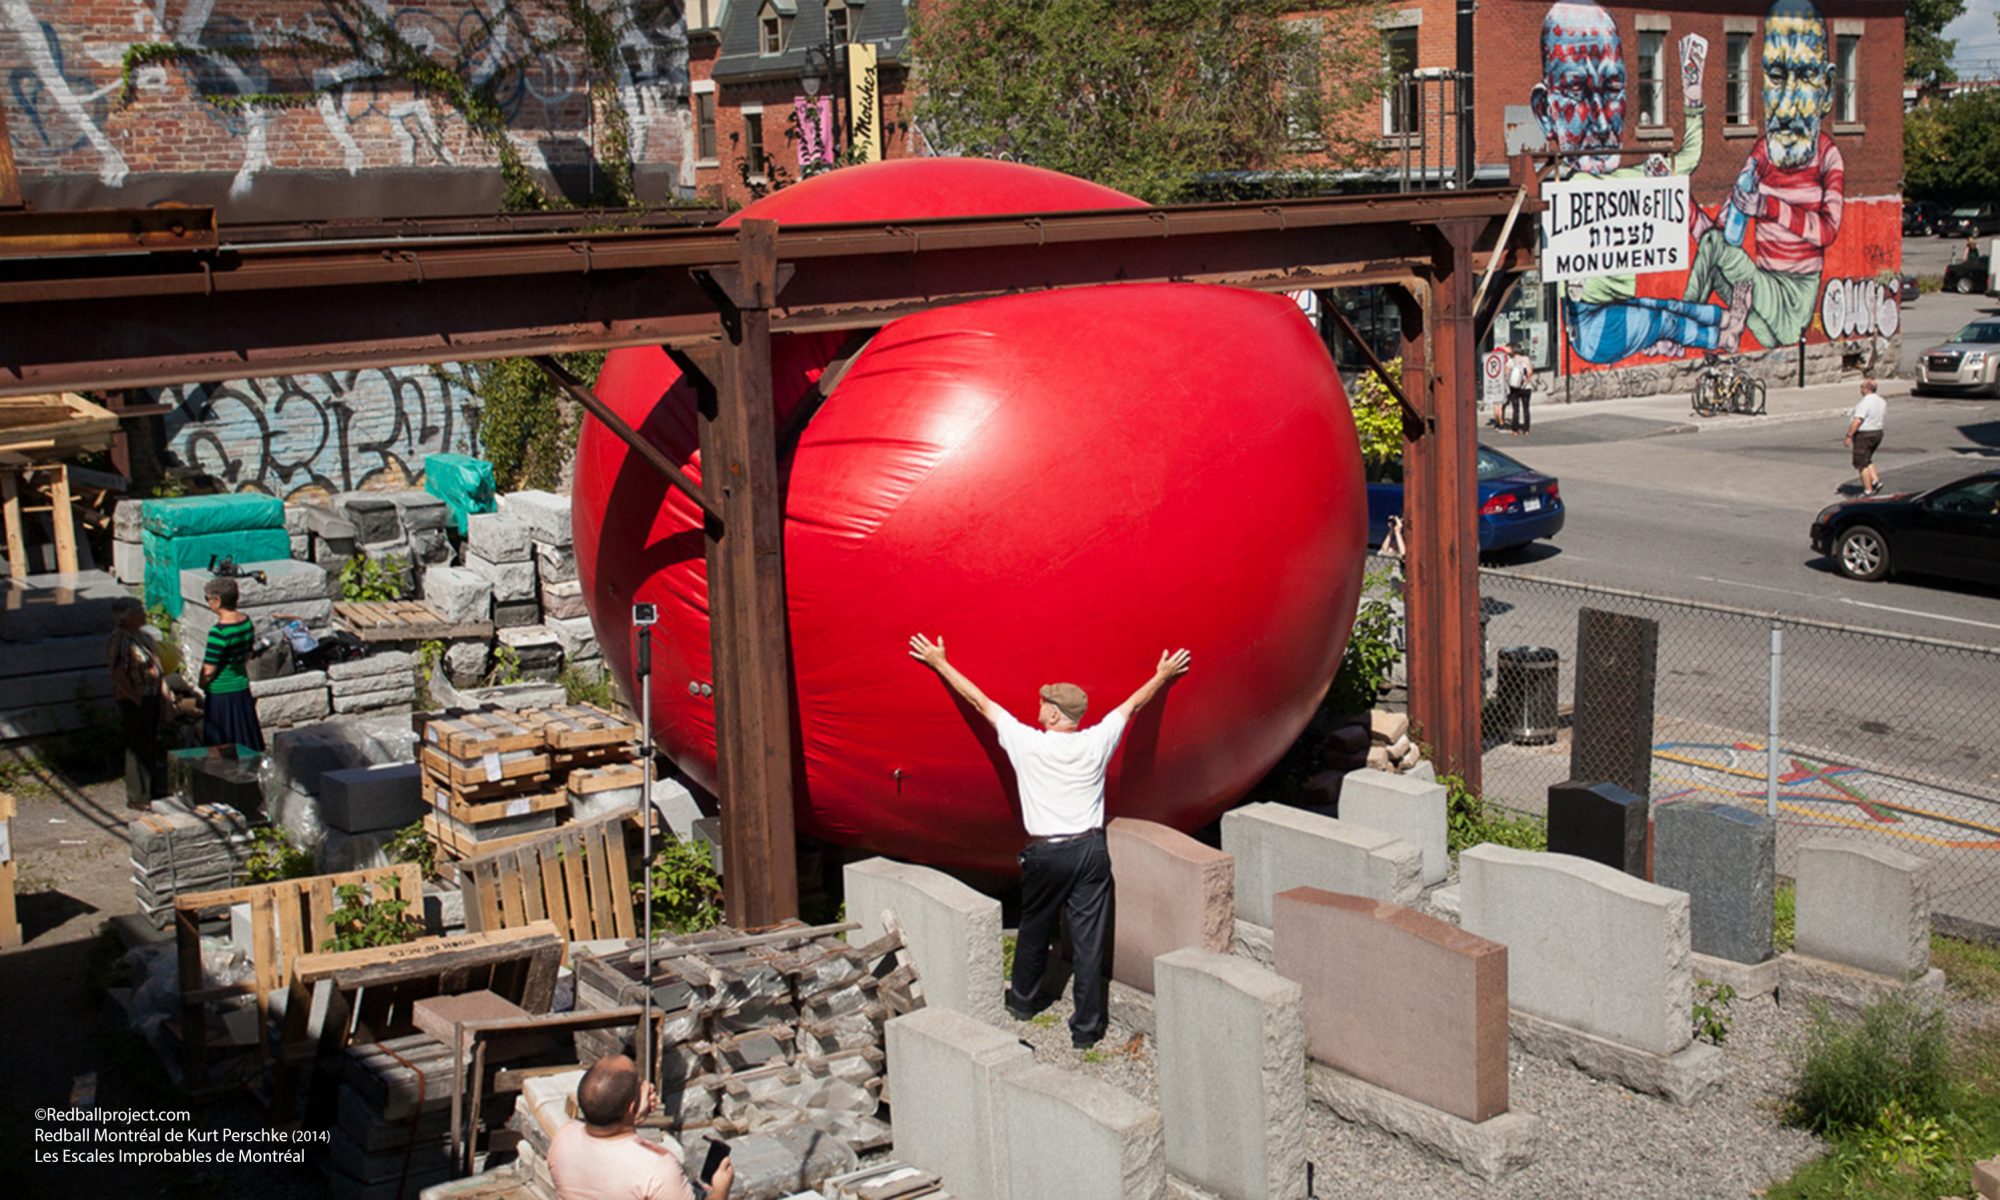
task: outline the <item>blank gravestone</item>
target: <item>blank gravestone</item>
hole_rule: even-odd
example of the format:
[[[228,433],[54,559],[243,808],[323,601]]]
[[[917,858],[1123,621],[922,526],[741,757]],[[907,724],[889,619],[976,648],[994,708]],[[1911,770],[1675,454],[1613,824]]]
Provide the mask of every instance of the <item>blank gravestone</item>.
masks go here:
[[[1658,624],[1649,619],[1586,608],[1579,611],[1570,775],[1571,779],[1607,781],[1641,797],[1650,797]]]
[[[1644,879],[1649,805],[1644,798],[1614,784],[1571,781],[1550,786],[1547,810],[1549,852],[1577,856]]]
[[[1764,963],[1773,953],[1773,896],[1775,880],[1775,823],[1765,814],[1713,801],[1691,801],[1662,805],[1655,819],[1654,882],[1690,894],[1692,947],[1696,953],[1745,964]]]

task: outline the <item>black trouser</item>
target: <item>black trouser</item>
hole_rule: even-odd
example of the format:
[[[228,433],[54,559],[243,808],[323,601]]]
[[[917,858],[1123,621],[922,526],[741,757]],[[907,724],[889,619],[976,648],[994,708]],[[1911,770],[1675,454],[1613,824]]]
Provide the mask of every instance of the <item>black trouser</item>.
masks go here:
[[[1112,925],[1113,876],[1105,836],[1101,829],[1066,841],[1050,843],[1031,842],[1021,855],[1023,908],[1008,1000],[1017,1007],[1034,1007],[1040,990],[1059,916],[1066,914],[1072,943],[1074,1012],[1070,1025],[1073,1038],[1095,1040],[1105,1033],[1109,941]]]
[[[1507,394],[1506,409],[1506,423],[1512,428],[1526,433],[1530,426],[1529,408],[1532,389],[1522,388],[1509,388]]]
[[[159,748],[159,735],[161,700],[155,695],[142,702],[117,701],[123,724],[125,754],[124,775],[128,805],[143,806],[152,799]]]

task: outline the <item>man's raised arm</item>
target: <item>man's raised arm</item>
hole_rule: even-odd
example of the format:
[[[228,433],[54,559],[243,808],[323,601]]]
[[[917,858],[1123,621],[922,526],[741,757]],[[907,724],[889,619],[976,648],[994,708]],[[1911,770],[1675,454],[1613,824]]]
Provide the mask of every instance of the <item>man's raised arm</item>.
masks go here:
[[[1191,664],[1191,655],[1185,648],[1169,652],[1163,651],[1155,673],[1117,708],[1128,720],[1140,709],[1150,702],[1167,683],[1188,671]]]
[[[910,655],[934,669],[954,691],[991,723],[998,725],[999,707],[967,677],[948,661],[942,636],[934,642],[920,633],[910,638]]]

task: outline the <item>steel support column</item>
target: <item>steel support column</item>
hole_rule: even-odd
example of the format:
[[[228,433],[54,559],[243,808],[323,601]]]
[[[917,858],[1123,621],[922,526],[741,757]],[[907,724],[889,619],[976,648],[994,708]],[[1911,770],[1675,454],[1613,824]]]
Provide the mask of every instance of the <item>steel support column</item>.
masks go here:
[[[777,224],[751,220],[740,226],[738,265],[705,272],[722,308],[726,342],[707,357],[713,365],[714,404],[703,403],[700,426],[703,488],[722,513],[721,522],[709,521],[706,558],[715,692],[718,776],[722,797],[725,904],[729,922],[741,928],[762,927],[798,914],[790,670],[771,368],[771,309],[778,293]]]
[[[1410,714],[1440,769],[1460,775],[1476,791],[1480,788],[1482,679],[1477,578],[1477,399],[1480,385],[1474,318],[1475,259],[1472,245],[1484,223],[1454,220],[1434,227],[1435,256],[1426,304],[1405,304],[1404,385],[1425,415],[1423,435],[1406,444],[1404,495],[1409,523],[1406,604]],[[1412,364],[1420,364],[1421,380],[1411,380]]]

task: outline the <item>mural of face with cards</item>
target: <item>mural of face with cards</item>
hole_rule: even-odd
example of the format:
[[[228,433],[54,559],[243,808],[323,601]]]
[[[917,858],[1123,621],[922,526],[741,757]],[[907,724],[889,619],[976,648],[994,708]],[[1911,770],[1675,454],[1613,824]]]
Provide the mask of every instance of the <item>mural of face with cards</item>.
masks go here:
[[[1599,151],[1568,160],[1574,171],[1598,175],[1616,169],[1620,160],[1616,151],[1622,140],[1627,99],[1626,76],[1619,33],[1611,16],[1595,3],[1555,3],[1543,21],[1541,40],[1543,79],[1531,92],[1530,103],[1551,148],[1562,152]]]
[[[1823,119],[1831,110],[1834,97],[1827,30],[1819,10],[1808,0],[1778,0],[1767,13],[1762,49],[1763,95],[1768,152],[1773,165],[1783,168],[1799,167],[1812,160],[1818,141]]]

